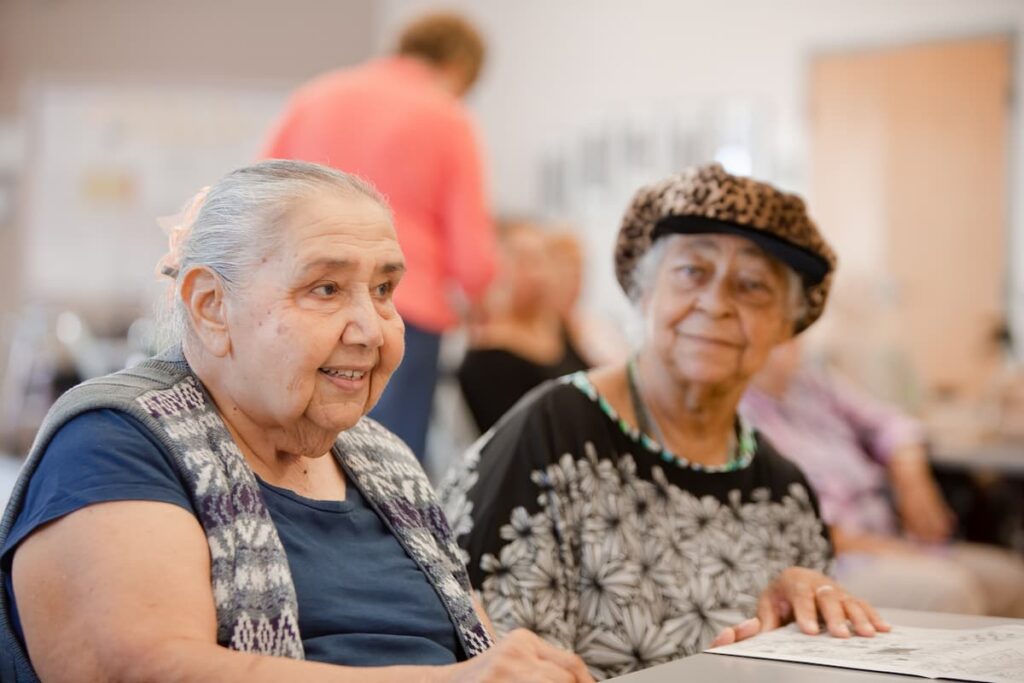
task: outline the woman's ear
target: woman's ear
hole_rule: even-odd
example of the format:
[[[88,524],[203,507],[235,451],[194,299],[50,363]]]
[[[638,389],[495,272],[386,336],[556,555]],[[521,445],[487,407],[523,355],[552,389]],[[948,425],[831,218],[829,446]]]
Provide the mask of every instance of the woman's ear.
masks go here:
[[[203,266],[198,266],[185,271],[179,293],[191,326],[192,332],[205,350],[216,357],[226,356],[231,351],[230,333],[227,323],[225,293],[222,281],[213,271]]]

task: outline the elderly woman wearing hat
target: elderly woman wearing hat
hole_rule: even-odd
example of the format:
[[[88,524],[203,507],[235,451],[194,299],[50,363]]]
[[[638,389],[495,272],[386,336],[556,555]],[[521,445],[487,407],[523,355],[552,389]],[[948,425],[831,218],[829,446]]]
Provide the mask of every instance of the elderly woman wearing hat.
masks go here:
[[[521,625],[580,655],[597,678],[610,677],[698,652],[718,634],[722,643],[795,619],[807,633],[818,633],[820,616],[833,636],[868,635],[889,628],[872,609],[826,577],[831,561],[830,543],[814,495],[801,472],[755,433],[736,411],[742,393],[773,347],[807,328],[823,311],[835,258],[797,197],[709,164],[639,190],[625,215],[616,252],[617,277],[644,320],[644,341],[628,362],[566,377],[536,389],[484,436],[452,471],[441,495],[468,562],[470,574],[499,633]],[[738,612],[759,617],[728,629]]]
[[[434,681],[591,680],[579,659],[522,630],[495,645],[475,605],[458,550],[423,471],[405,444],[367,417],[403,354],[403,325],[391,298],[405,267],[388,208],[376,191],[352,176],[311,164],[275,160],[240,169],[217,183],[173,237],[161,271],[171,278],[181,339],[161,356],[72,389],[53,407],[41,429],[0,527],[0,679],[7,681]]]

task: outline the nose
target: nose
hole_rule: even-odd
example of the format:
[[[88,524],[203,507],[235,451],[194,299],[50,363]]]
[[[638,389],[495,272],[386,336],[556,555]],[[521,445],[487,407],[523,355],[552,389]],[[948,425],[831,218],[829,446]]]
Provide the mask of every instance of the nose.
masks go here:
[[[349,345],[358,345],[373,349],[380,347],[383,343],[383,333],[380,316],[369,294],[368,293],[353,300],[347,310],[348,318],[344,326],[341,337],[342,343]]]
[[[707,283],[698,295],[697,304],[698,308],[708,315],[715,318],[729,315],[733,311],[731,299],[729,295],[729,283],[724,275],[719,275]]]

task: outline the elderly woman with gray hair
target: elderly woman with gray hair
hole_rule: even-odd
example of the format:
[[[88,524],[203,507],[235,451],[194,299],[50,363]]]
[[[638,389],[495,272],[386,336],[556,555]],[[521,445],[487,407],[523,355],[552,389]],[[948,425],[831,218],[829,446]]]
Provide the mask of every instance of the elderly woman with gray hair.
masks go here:
[[[807,328],[823,311],[835,258],[797,197],[709,164],[639,190],[625,215],[615,255],[618,279],[644,319],[644,342],[628,362],[566,377],[537,389],[507,414],[454,468],[441,492],[448,516],[468,559],[470,577],[499,633],[523,626],[580,655],[597,678],[611,677],[698,652],[713,641],[725,643],[795,619],[806,633],[818,633],[820,615],[834,636],[867,635],[889,628],[872,609],[826,577],[833,555],[814,495],[799,469],[779,455],[736,413],[740,398],[773,347]],[[757,616],[735,627],[727,626],[743,612]]]
[[[181,340],[161,356],[70,390],[53,407],[37,437],[0,528],[0,676],[5,681],[409,681],[589,681],[581,660],[522,630],[493,645],[443,514],[415,457],[401,441],[367,417],[403,355],[403,325],[391,298],[405,268],[388,208],[375,190],[349,175],[311,164],[275,160],[231,172],[197,202],[184,225],[172,234],[172,249],[160,270],[173,279],[176,317],[183,326]]]

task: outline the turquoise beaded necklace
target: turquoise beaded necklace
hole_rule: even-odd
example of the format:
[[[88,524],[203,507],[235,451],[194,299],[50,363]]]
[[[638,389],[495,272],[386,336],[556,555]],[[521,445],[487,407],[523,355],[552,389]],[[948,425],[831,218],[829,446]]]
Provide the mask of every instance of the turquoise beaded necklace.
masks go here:
[[[756,445],[753,429],[741,418],[737,417],[737,426],[732,436],[728,461],[724,465],[708,466],[690,461],[674,453],[667,448],[665,438],[642,398],[636,361],[637,357],[634,353],[629,359],[627,365],[627,381],[631,400],[638,424],[638,437],[642,444],[650,450],[659,453],[662,460],[680,467],[709,472],[730,472],[745,468],[752,460]],[[620,427],[625,429],[626,423],[619,417]]]

